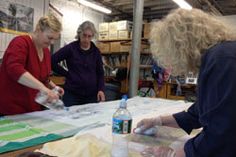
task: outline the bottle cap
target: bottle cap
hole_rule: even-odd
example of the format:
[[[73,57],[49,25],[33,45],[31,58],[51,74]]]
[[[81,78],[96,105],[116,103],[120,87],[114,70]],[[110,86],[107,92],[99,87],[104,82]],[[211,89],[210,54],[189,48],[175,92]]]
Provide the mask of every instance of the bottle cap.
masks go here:
[[[128,96],[127,95],[123,95],[122,98],[123,100],[124,98],[126,102],[128,98]]]
[[[127,107],[126,100],[122,98],[120,102],[120,108],[126,108]]]

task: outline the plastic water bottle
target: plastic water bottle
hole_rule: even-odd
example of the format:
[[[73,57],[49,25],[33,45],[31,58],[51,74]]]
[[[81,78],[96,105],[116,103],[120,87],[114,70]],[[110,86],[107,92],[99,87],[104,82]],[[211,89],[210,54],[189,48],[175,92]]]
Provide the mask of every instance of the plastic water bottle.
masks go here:
[[[47,102],[48,97],[46,93],[40,92],[36,95],[35,101],[40,104],[50,109],[59,110],[65,109],[64,108],[64,103],[59,99],[52,102],[51,103]],[[59,87],[56,86],[56,87],[51,90],[56,94],[59,95]]]
[[[127,96],[123,96],[120,102],[119,107],[113,115],[112,124],[112,133],[113,137],[112,150],[112,157],[128,157],[128,142],[125,137],[127,134],[131,133],[132,122],[132,118],[130,113],[127,109],[127,104],[126,99],[127,101]]]

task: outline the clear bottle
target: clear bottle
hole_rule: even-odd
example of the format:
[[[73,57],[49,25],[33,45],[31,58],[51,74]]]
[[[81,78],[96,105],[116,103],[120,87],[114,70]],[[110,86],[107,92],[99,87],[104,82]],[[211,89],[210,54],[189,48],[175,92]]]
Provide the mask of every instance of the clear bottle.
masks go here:
[[[40,92],[36,95],[35,101],[40,104],[50,109],[59,110],[65,109],[64,108],[64,102],[63,104],[62,100],[59,99],[50,103],[48,102],[47,101],[48,97],[46,93]],[[56,87],[51,90],[56,94],[59,95],[59,87],[56,86]]]
[[[112,124],[112,133],[113,137],[112,146],[112,157],[128,157],[128,142],[125,137],[127,134],[131,133],[132,121],[132,117],[130,113],[127,109],[127,104],[126,99],[127,101],[127,96],[123,96],[120,102],[119,107],[113,115]]]

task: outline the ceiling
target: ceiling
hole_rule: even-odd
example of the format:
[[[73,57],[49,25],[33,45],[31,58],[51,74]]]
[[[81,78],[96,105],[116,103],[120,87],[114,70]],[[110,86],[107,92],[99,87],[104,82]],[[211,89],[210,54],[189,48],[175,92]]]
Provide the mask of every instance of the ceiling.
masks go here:
[[[186,0],[192,7],[201,9],[208,12],[211,12],[217,15],[231,15],[236,14],[236,0]],[[108,17],[108,21],[111,20],[131,20],[132,22],[133,16],[133,8],[135,0],[89,0],[98,3],[112,10],[112,12]],[[143,20],[150,21],[153,19],[160,19],[164,16],[168,14],[169,11],[173,9],[178,8],[177,4],[171,0],[144,0]]]

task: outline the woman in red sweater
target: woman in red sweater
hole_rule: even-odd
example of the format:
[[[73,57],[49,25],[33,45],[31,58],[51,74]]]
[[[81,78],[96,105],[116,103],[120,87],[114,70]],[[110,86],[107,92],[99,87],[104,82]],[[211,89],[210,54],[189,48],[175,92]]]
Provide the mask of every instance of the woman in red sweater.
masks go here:
[[[10,43],[7,48],[3,57],[2,64],[0,68],[0,115],[10,115],[42,110],[42,106],[35,102],[35,97],[38,92],[42,92],[47,93],[48,97],[47,101],[50,102],[58,99],[58,95],[54,94],[51,89],[55,87],[55,84],[49,80],[49,76],[51,71],[51,67],[50,54],[48,47],[51,44],[57,39],[59,38],[62,28],[61,24],[56,17],[51,15],[40,18],[36,26],[36,30],[32,34],[28,35],[24,35],[15,37]],[[60,94],[63,94],[64,92],[62,88],[60,88]]]

